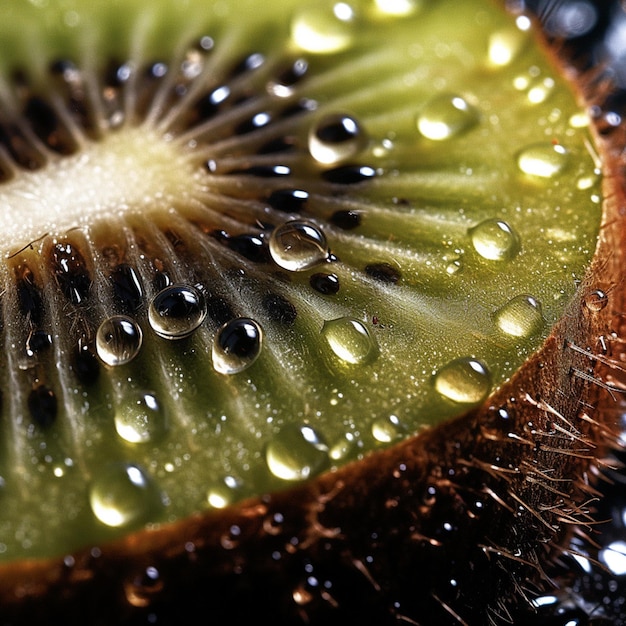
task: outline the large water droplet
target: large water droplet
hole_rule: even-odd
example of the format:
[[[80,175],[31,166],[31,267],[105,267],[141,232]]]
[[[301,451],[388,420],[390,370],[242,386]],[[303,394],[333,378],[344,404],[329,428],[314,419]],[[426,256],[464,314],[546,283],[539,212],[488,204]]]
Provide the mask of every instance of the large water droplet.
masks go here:
[[[153,298],[148,311],[149,322],[154,331],[160,336],[167,339],[180,339],[188,336],[200,326],[205,318],[207,310],[204,296],[199,290],[190,285],[174,284],[164,289]]]
[[[329,465],[329,449],[322,437],[309,425],[286,425],[267,445],[265,454],[268,467],[274,476],[287,481],[298,481],[305,480],[317,474]]]
[[[317,0],[300,6],[293,15],[291,26],[291,34],[294,44],[303,50],[313,53],[325,54],[338,52],[349,47],[353,41],[357,22],[357,16],[353,7],[348,2],[326,1]]]
[[[520,170],[524,173],[533,176],[546,179],[552,178],[558,176],[566,167],[569,161],[569,153],[561,144],[554,144],[546,142],[529,145],[520,151],[517,155],[517,164]]]
[[[212,360],[214,368],[222,374],[232,374],[240,372],[249,367],[258,357],[261,351],[263,336],[262,329],[256,321],[249,318],[236,318],[224,324],[215,334],[212,350]]]
[[[310,130],[308,138],[308,145],[311,156],[321,164],[332,165],[345,161],[355,156],[365,147],[367,140],[365,132],[357,120],[348,115],[336,113],[326,115],[317,121]]]
[[[457,403],[474,404],[483,400],[491,390],[491,377],[487,366],[477,359],[469,357],[462,357],[449,362],[435,374],[434,382],[436,391],[444,397]]]
[[[347,317],[343,317],[324,322],[321,333],[335,355],[343,361],[352,364],[365,364],[376,358],[378,351],[375,339],[363,323],[355,319]]]
[[[138,324],[129,317],[118,315],[104,320],[97,330],[96,339],[96,350],[99,357],[106,365],[116,366],[125,364],[133,360],[139,353],[142,343],[142,331]]]
[[[272,231],[269,242],[269,251],[275,263],[286,270],[293,271],[300,271],[308,269],[325,261],[329,255],[329,248],[324,234],[318,227],[311,223],[299,220],[293,220],[280,225]]]
[[[163,505],[160,493],[156,485],[145,471],[137,465],[119,462],[110,464],[103,468],[93,480],[89,492],[89,500],[92,511],[98,520],[109,527],[128,527],[154,519],[159,513]]]
[[[168,421],[166,411],[154,393],[142,391],[133,393],[130,398],[125,397],[116,409],[114,419],[116,431],[121,438],[130,443],[144,443],[153,442],[161,438],[168,429]]]
[[[513,298],[495,312],[494,319],[498,327],[507,334],[517,337],[529,337],[539,332],[543,326],[544,322],[542,314],[541,304],[532,296],[523,294]]]
[[[509,260],[515,256],[519,250],[519,237],[513,228],[506,222],[502,220],[494,218],[485,220],[473,228],[469,232],[472,243],[477,252],[485,259],[498,261],[503,260]]]
[[[417,128],[423,136],[431,140],[440,141],[450,139],[462,133],[478,123],[480,118],[478,110],[461,96],[450,94],[440,94],[429,101],[420,112],[417,118]]]

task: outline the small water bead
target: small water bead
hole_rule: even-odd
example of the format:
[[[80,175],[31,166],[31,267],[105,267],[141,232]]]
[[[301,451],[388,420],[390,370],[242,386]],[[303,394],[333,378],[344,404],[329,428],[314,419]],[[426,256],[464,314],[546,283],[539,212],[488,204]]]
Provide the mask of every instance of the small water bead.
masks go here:
[[[368,363],[375,359],[378,353],[378,348],[375,340],[365,325],[358,320],[348,317],[343,317],[324,322],[321,333],[335,355],[347,363],[356,365]]]
[[[496,218],[492,218],[483,221],[469,231],[470,238],[475,249],[479,255],[486,259],[497,261],[510,260],[518,253],[520,246],[519,238],[515,230],[505,221]]]
[[[270,255],[276,264],[289,271],[300,271],[308,269],[326,261],[330,251],[324,234],[319,228],[310,222],[299,220],[289,221],[274,229],[270,235],[269,244]]]
[[[316,122],[310,130],[308,138],[308,146],[311,156],[320,163],[326,165],[334,165],[347,160],[355,156],[365,147],[367,140],[365,131],[356,119],[348,115],[339,113],[332,113],[324,116]]]
[[[584,296],[584,304],[587,309],[592,312],[598,312],[605,308],[608,303],[608,296],[603,290],[597,289],[592,291]]]
[[[329,450],[328,446],[322,437],[315,429],[308,425],[301,425],[291,424],[282,428],[278,433],[266,446],[265,455],[267,465],[272,474],[278,478],[289,481],[300,481],[305,480],[317,474],[329,466]]]
[[[494,319],[498,327],[506,334],[516,337],[529,337],[539,332],[544,324],[541,305],[536,299],[529,295],[523,294],[513,298],[495,312]]]
[[[209,488],[207,492],[207,502],[209,506],[220,509],[226,507],[234,502],[239,497],[242,483],[232,476],[226,476],[223,480],[218,482]]]
[[[540,178],[547,179],[553,178],[562,173],[569,163],[570,154],[561,144],[545,143],[538,143],[527,146],[518,153],[516,158],[518,167],[523,173]]]
[[[150,443],[158,440],[168,431],[168,419],[166,410],[154,393],[143,391],[134,393],[130,398],[125,397],[116,409],[114,419],[116,431],[121,438],[130,443]]]
[[[125,316],[117,315],[104,320],[99,327],[96,334],[96,350],[99,357],[104,363],[110,366],[119,366],[130,362],[138,355],[141,348],[143,338],[141,328],[133,319]]]
[[[479,122],[480,116],[478,110],[461,96],[452,94],[441,94],[436,96],[427,103],[420,112],[417,118],[417,127],[420,133],[429,140],[441,141],[453,138],[468,130]]]
[[[273,95],[280,98],[287,98],[294,94],[296,84],[306,75],[308,68],[308,62],[304,59],[298,58],[274,79],[269,82],[266,87],[268,92]]]
[[[357,16],[352,6],[345,2],[315,0],[299,7],[294,14],[291,23],[291,36],[295,45],[301,49],[312,53],[325,54],[334,53],[344,50],[350,46],[354,38],[357,21]]]
[[[155,296],[149,305],[148,318],[151,326],[158,335],[166,339],[180,339],[189,336],[201,325],[205,318],[207,309],[204,296],[198,289],[190,285],[174,284],[164,289]]]
[[[351,456],[358,445],[358,441],[355,435],[351,432],[347,432],[332,445],[329,450],[329,457],[334,461],[341,461]]]
[[[262,348],[263,334],[261,327],[255,320],[243,317],[233,319],[221,326],[214,336],[212,351],[212,360],[215,370],[223,374],[233,374],[241,372],[251,366],[259,356]]]
[[[89,500],[92,511],[96,518],[105,525],[117,528],[134,526],[141,523],[145,523],[157,517],[164,505],[158,488],[149,475],[140,466],[130,463],[119,462],[110,464],[104,467],[93,480],[89,490]]]
[[[446,364],[435,374],[434,383],[436,391],[442,396],[457,403],[468,404],[478,403],[486,397],[491,389],[491,375],[486,365],[479,360],[471,357],[461,357]]]
[[[156,567],[149,566],[139,574],[126,581],[124,585],[124,590],[126,598],[129,604],[136,607],[146,607],[150,605],[155,597],[164,589],[164,583]]]
[[[390,443],[402,436],[405,431],[399,419],[396,415],[385,416],[377,419],[372,423],[371,428],[372,435],[379,443]]]

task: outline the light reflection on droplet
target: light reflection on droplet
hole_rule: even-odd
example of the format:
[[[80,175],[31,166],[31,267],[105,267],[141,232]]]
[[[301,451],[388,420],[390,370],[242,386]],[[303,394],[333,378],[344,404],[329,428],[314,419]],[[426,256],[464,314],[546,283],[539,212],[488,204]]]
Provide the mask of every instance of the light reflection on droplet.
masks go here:
[[[480,117],[477,109],[461,96],[452,94],[441,94],[436,96],[427,103],[420,112],[417,118],[417,128],[422,135],[430,140],[441,141],[450,139],[466,131],[479,122]]]
[[[236,374],[246,369],[254,363],[261,353],[263,334],[261,327],[256,321],[249,318],[236,318],[224,324],[215,334],[212,349],[212,362],[215,370],[223,374]]]
[[[477,359],[470,357],[464,357],[454,360],[445,365],[435,374],[434,383],[436,391],[442,396],[457,403],[474,404],[483,400],[491,390],[491,375],[486,365]]]
[[[355,11],[349,3],[324,0],[317,0],[299,7],[292,18],[291,29],[292,40],[299,48],[308,52],[320,54],[326,54],[338,52],[349,47],[354,38],[357,19]]]
[[[514,229],[506,222],[502,220],[493,218],[485,220],[474,227],[469,232],[472,243],[476,251],[485,259],[496,261],[510,260],[518,253],[520,245],[519,237]]]
[[[300,481],[305,480],[317,474],[329,465],[329,450],[327,445],[320,434],[312,426],[291,424],[284,427],[268,442],[265,453],[266,463],[272,474],[278,478],[288,481]]]
[[[524,173],[533,176],[546,179],[553,178],[559,175],[566,167],[569,161],[569,152],[561,145],[547,142],[529,145],[520,151],[517,155],[517,164],[520,170]]]
[[[116,408],[114,419],[116,431],[121,438],[130,443],[147,443],[157,441],[168,431],[168,421],[166,411],[154,393],[145,391],[131,393],[130,397],[124,397]]]
[[[516,337],[529,337],[539,332],[545,323],[542,314],[541,304],[536,299],[529,295],[523,294],[513,298],[495,312],[494,319],[498,327],[506,334]]]
[[[320,163],[326,165],[334,165],[353,157],[366,146],[367,139],[364,129],[354,117],[345,114],[333,113],[323,117],[316,122],[309,132],[308,145],[311,156]]]
[[[343,317],[324,322],[321,333],[335,355],[347,363],[356,365],[368,363],[377,356],[378,350],[375,340],[363,323],[358,320],[347,317]]]
[[[293,220],[280,225],[271,232],[269,243],[269,251],[275,263],[284,269],[291,271],[300,271],[308,269],[325,261],[330,253],[326,239],[322,231],[315,225],[309,222],[301,220]]]
[[[96,337],[96,350],[99,357],[106,364],[112,366],[123,365],[133,360],[139,353],[142,343],[142,331],[138,324],[130,318],[122,315],[117,315],[104,320],[97,330]]]
[[[104,524],[111,527],[127,527],[146,522],[157,515],[163,504],[157,486],[146,472],[138,466],[133,464],[120,462],[111,464],[99,470],[92,482],[89,492],[89,501],[93,512],[97,519]]]

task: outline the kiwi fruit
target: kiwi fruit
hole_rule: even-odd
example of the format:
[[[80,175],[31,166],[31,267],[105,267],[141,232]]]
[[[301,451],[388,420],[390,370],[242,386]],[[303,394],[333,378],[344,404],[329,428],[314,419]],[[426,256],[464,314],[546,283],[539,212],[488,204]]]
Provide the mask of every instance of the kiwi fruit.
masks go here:
[[[486,0],[315,2],[108,2],[7,0],[0,32],[0,200],[2,204],[2,311],[0,497],[0,600],[2,623],[169,624],[194,619],[221,624],[269,618],[278,623],[511,624],[518,604],[533,610],[532,599],[551,586],[548,564],[572,553],[572,538],[593,534],[598,468],[616,438],[621,387],[619,209],[622,196],[618,140],[603,135],[588,109],[587,93],[602,86],[601,75],[580,76],[549,48],[531,17]]]

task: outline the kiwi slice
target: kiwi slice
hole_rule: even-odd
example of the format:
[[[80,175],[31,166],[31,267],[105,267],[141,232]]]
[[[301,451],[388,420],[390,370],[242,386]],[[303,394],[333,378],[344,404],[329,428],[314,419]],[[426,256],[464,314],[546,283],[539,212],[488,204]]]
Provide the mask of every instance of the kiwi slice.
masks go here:
[[[590,379],[588,345],[578,343],[608,302],[607,289],[585,283],[602,220],[601,162],[585,104],[536,40],[531,18],[507,13],[489,1],[385,2],[135,2],[6,2],[0,34],[2,251],[2,416],[0,555],[9,582],[1,589],[7,606],[67,607],[75,598],[113,597],[99,619],[180,616],[180,592],[188,601],[200,581],[211,581],[214,614],[241,617],[263,602],[284,619],[312,620],[353,613],[347,595],[376,590],[379,624],[390,618],[429,623],[471,623],[475,614],[494,620],[506,618],[507,589],[521,593],[539,569],[542,544],[555,545],[564,523],[584,520],[583,484],[571,481],[594,460],[586,423],[574,421]],[[388,582],[432,566],[433,585],[423,573],[396,586]],[[485,573],[495,587],[479,591],[470,571]],[[238,597],[255,598],[249,608],[232,606]]]

